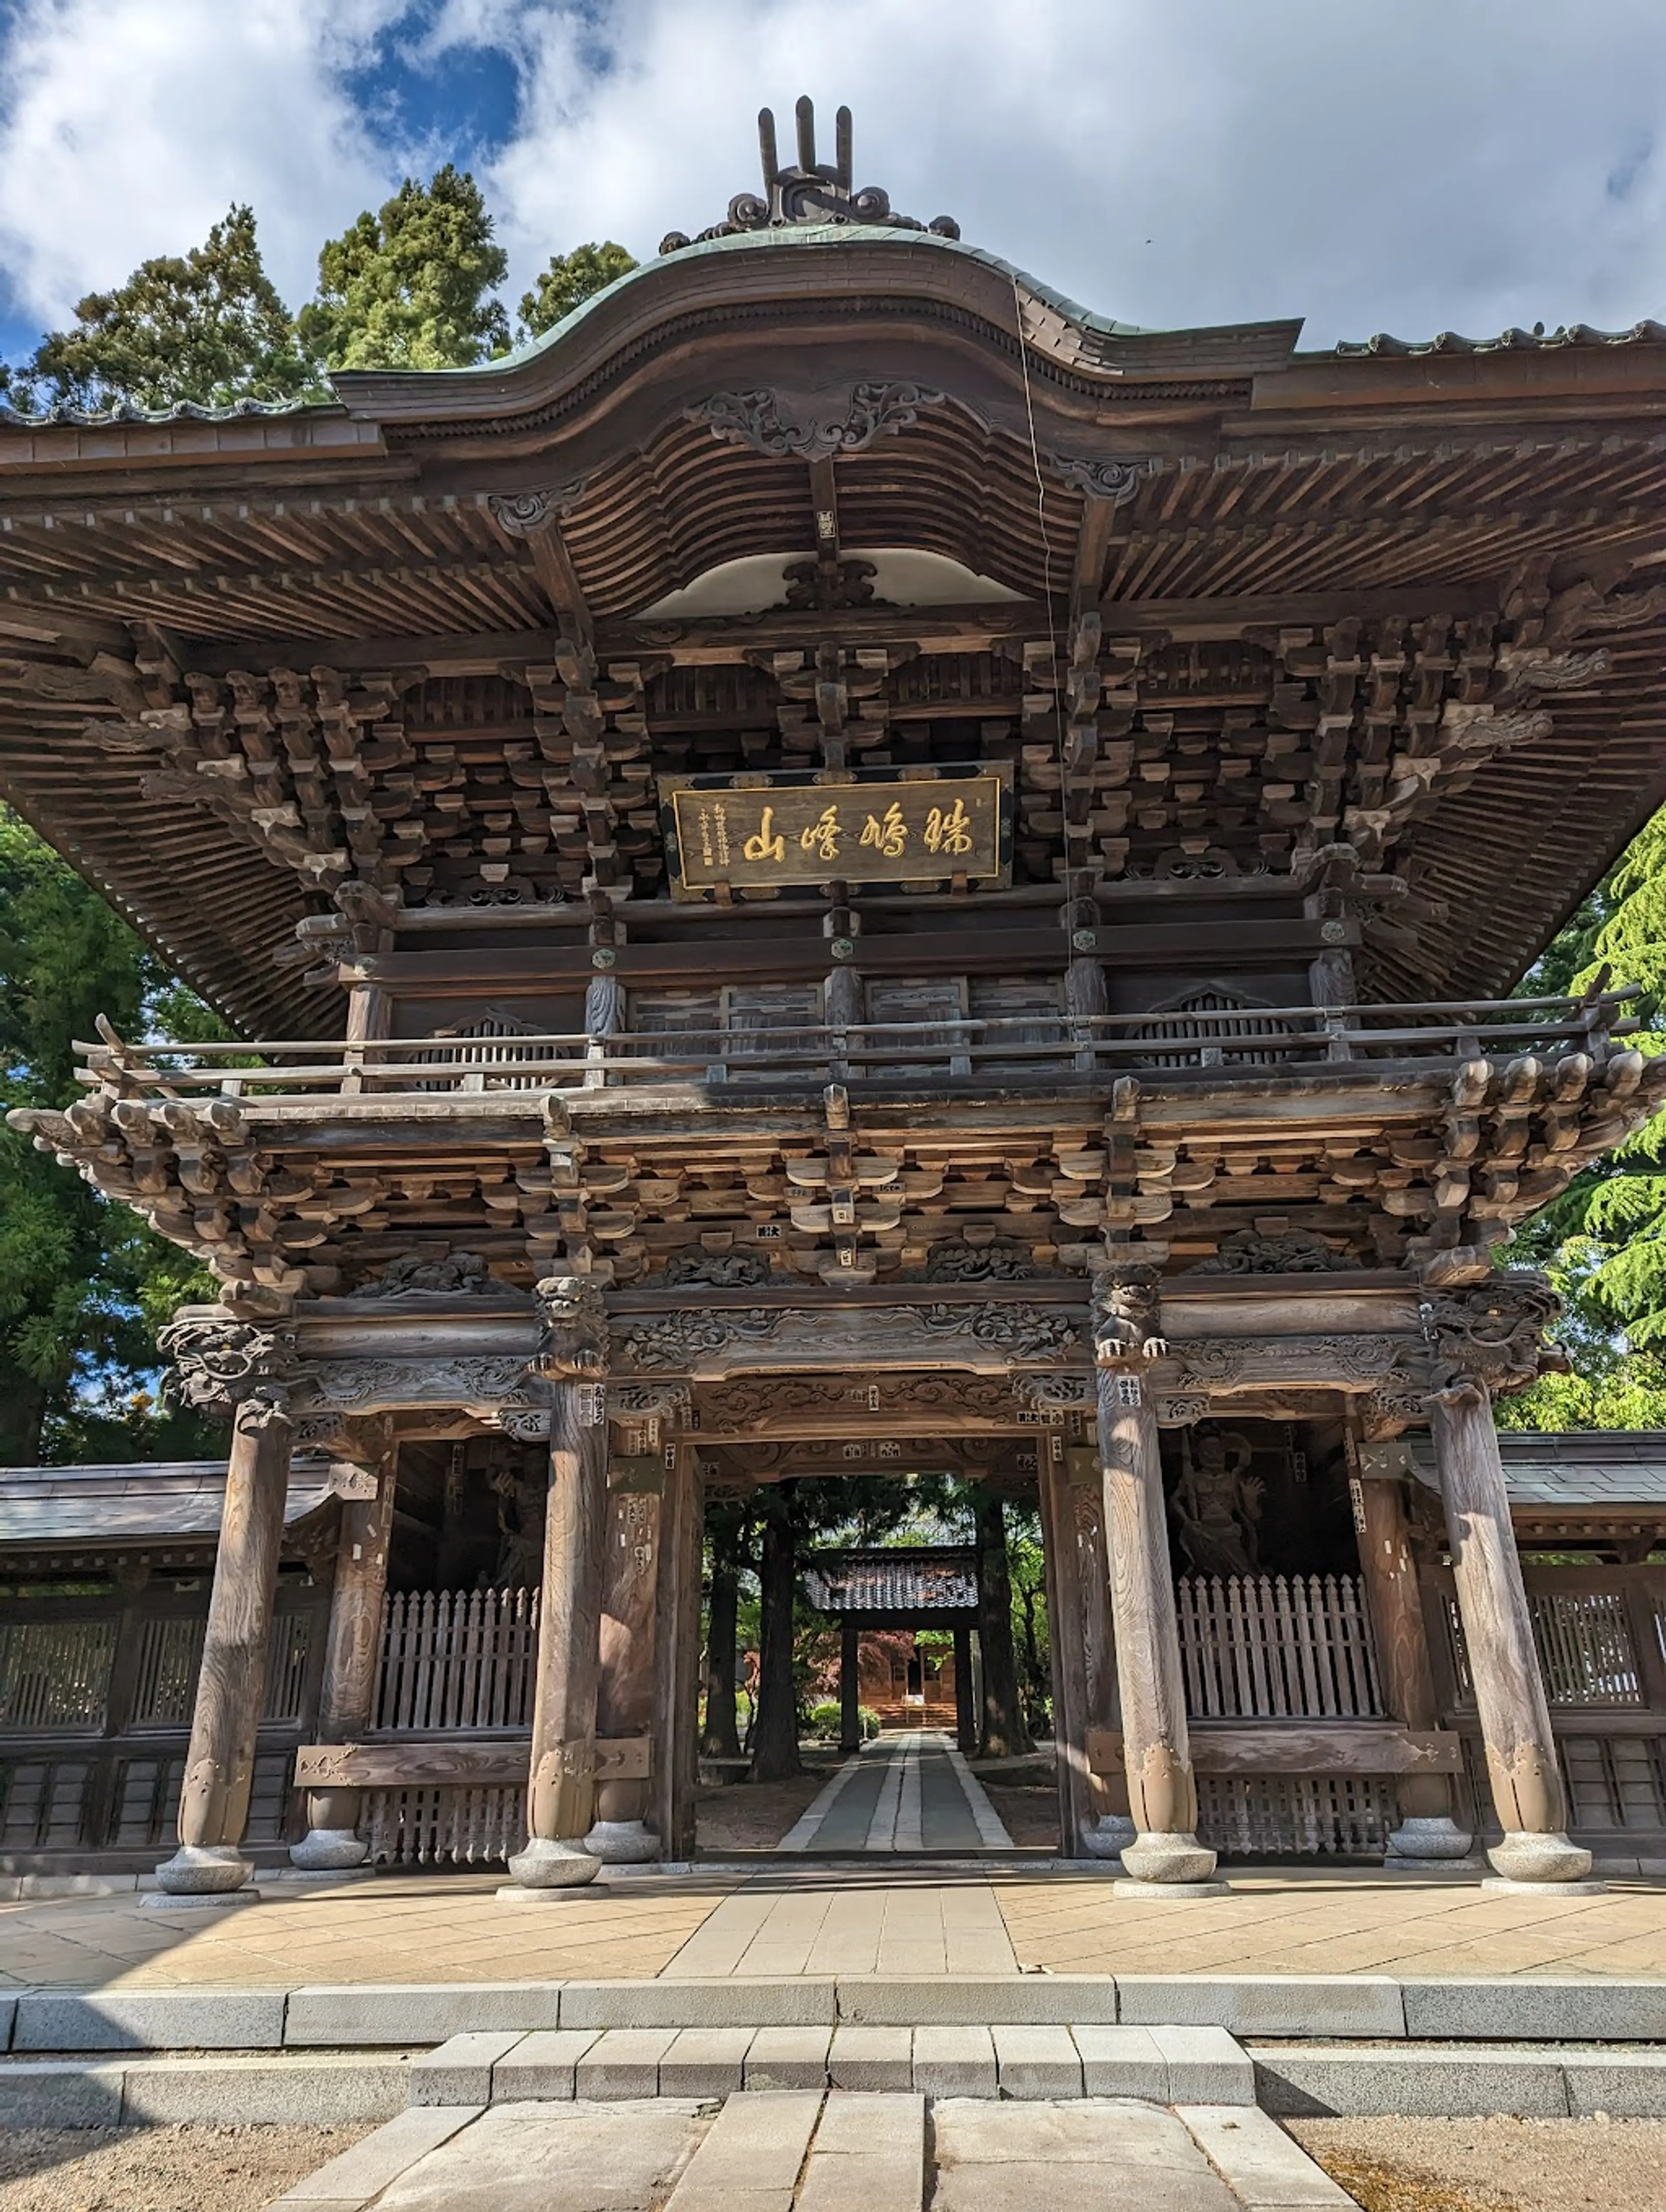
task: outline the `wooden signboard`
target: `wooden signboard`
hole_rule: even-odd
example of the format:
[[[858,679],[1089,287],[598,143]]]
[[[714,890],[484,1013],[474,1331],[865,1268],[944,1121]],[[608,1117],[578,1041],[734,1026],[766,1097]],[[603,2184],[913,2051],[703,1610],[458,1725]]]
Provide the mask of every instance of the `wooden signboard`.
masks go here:
[[[1003,764],[902,776],[893,771],[809,771],[660,777],[662,817],[674,895],[684,899],[839,881],[932,887],[961,878],[984,886],[1011,878],[1010,769]]]

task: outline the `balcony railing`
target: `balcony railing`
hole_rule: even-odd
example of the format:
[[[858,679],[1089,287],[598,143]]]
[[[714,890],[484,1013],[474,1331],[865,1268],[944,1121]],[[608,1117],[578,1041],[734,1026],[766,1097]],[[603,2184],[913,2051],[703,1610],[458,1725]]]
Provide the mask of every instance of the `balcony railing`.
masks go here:
[[[1231,1009],[1173,1014],[939,1018],[919,1021],[822,1026],[795,1022],[777,1030],[726,1028],[366,1041],[290,1040],[224,1043],[125,1042],[103,1023],[101,1042],[78,1044],[83,1083],[127,1096],[257,1098],[586,1091],[628,1085],[743,1096],[750,1091],[812,1091],[838,1082],[873,1093],[1073,1089],[1128,1074],[1204,1085],[1232,1077],[1304,1076],[1426,1076],[1485,1057],[1550,1060],[1580,1053],[1598,1062],[1639,1025],[1623,1015],[1635,992],[1609,991],[1578,998]]]

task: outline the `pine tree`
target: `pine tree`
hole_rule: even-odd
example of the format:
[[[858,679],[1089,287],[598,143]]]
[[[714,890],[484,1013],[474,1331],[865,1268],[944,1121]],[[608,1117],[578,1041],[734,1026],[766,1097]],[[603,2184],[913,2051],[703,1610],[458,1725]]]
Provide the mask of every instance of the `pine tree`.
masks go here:
[[[297,322],[303,341],[327,368],[430,369],[471,366],[508,347],[509,336],[506,310],[491,294],[507,273],[508,256],[494,241],[494,224],[474,178],[447,163],[426,186],[409,178],[376,214],[365,210],[342,237],[328,241],[320,252],[319,296],[301,310]]]
[[[590,298],[639,265],[627,250],[613,240],[582,243],[564,255],[553,255],[532,290],[524,294],[520,303],[517,341],[522,343],[545,333]]]
[[[121,286],[81,300],[73,326],[46,336],[27,364],[5,379],[13,405],[68,404],[93,411],[125,402],[152,410],[185,401],[219,407],[245,398],[281,402],[301,397],[316,386],[316,374],[301,349],[292,319],[264,269],[252,210],[235,204],[199,248],[143,262]]]
[[[154,1334],[185,1297],[213,1296],[213,1285],[189,1255],[157,1237],[127,1207],[107,1201],[0,1121],[0,1466],[77,1456],[127,1460],[154,1450],[210,1454],[223,1447],[195,1416],[160,1416],[149,1389],[159,1364]],[[129,1034],[141,1033],[150,1018],[189,1018],[198,1032],[218,1026],[208,1009],[167,980],[151,955],[104,902],[11,811],[0,807],[0,1106],[65,1106],[78,1095],[72,1040],[89,1035],[100,1012]]]

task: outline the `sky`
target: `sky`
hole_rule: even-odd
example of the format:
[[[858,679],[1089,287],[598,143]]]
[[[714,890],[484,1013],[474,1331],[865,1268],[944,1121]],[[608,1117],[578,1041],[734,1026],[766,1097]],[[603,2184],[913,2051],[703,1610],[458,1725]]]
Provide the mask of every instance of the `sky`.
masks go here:
[[[839,102],[854,110],[857,182],[881,185],[901,212],[956,216],[964,235],[1101,313],[1162,327],[1305,315],[1305,343],[1583,321],[1616,329],[1666,312],[1666,0],[0,0],[0,355],[17,360],[88,290],[119,281],[143,258],[196,245],[234,201],[253,204],[270,271],[292,307],[311,295],[319,245],[413,175],[453,159],[480,177],[510,256],[512,301],[553,251],[611,236],[645,258],[667,229],[699,230],[757,180],[756,110],[773,105],[789,144],[793,100],[812,94],[828,140]]]

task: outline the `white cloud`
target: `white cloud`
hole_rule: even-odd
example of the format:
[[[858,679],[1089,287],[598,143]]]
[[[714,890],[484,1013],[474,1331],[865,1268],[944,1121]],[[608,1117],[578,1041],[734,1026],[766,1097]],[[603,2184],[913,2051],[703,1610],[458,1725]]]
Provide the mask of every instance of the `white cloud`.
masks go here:
[[[255,205],[269,270],[291,301],[310,293],[321,240],[398,182],[398,161],[369,142],[341,86],[340,70],[364,55],[375,33],[400,13],[404,0],[21,0],[6,37],[0,100],[0,263],[18,306],[48,323],[60,323],[86,289],[121,280],[143,258],[195,245],[235,199]]]
[[[609,234],[649,252],[666,228],[700,229],[756,180],[755,110],[773,104],[787,147],[795,94],[814,94],[826,139],[841,99],[855,109],[858,170],[912,215],[955,214],[967,236],[1104,313],[1168,325],[1305,313],[1310,339],[1581,319],[1620,326],[1666,306],[1666,11],[1658,0],[866,0],[859,9],[811,0],[15,0],[0,58],[0,271],[29,312],[56,321],[88,286],[117,280],[145,255],[195,241],[234,197],[255,204],[274,275],[291,299],[308,291],[319,240],[397,181],[403,151],[381,143],[386,116],[355,110],[342,74],[388,33],[438,75],[460,50],[494,47],[517,63],[522,94],[512,135],[484,169],[522,284],[550,250]]]
[[[1653,0],[869,0],[859,9],[827,8],[824,0],[609,0],[600,8],[543,4],[520,9],[515,33],[532,56],[520,130],[489,171],[518,265],[581,238],[612,234],[642,252],[670,228],[694,230],[719,218],[731,193],[754,183],[753,113],[767,100],[788,139],[795,94],[814,94],[825,137],[841,99],[855,110],[857,168],[913,215],[956,214],[966,235],[1106,313],[1161,325],[1307,313],[1310,339],[1456,328],[1481,336],[1519,320],[1629,322],[1666,305],[1666,10]],[[576,64],[599,27],[610,66],[587,76]]]

